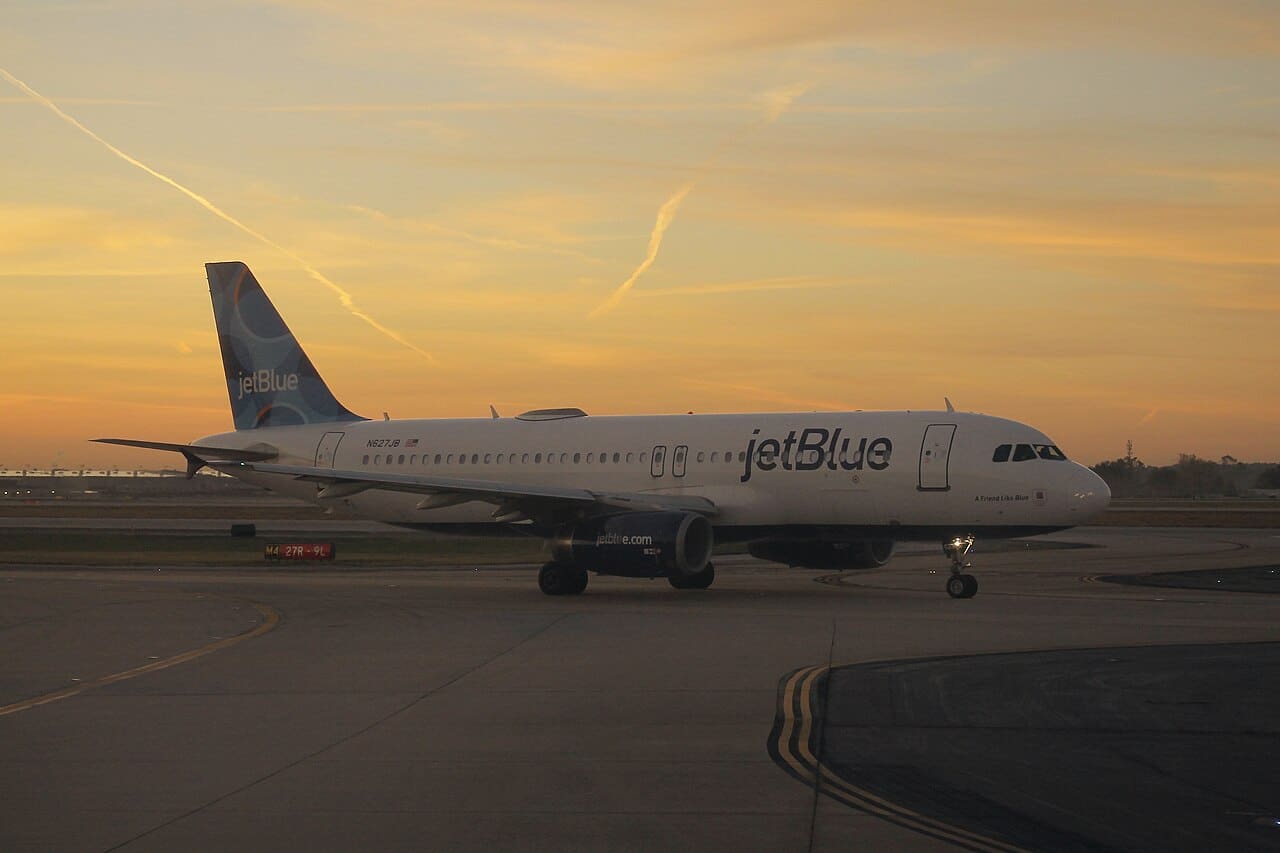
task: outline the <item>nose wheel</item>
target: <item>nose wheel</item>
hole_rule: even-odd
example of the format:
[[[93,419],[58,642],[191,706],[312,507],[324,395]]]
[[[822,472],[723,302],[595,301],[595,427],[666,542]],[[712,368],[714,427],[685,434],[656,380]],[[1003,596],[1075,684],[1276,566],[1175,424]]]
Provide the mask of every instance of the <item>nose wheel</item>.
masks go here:
[[[957,599],[972,598],[978,592],[978,583],[975,577],[963,571],[973,565],[965,559],[973,546],[976,539],[971,535],[963,538],[958,537],[943,544],[943,553],[951,559],[951,575],[946,582],[946,590],[950,597]]]

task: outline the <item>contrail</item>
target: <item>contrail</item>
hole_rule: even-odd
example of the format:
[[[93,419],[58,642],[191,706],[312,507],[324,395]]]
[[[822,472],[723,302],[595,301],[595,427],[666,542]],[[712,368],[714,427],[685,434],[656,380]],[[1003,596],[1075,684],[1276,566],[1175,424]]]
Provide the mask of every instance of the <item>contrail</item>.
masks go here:
[[[0,76],[54,113],[58,117],[101,145],[116,156],[183,194],[219,218],[267,246],[287,256],[311,277],[331,290],[346,310],[392,340],[415,352],[433,364],[437,361],[432,354],[408,341],[403,336],[381,324],[356,306],[351,295],[291,250],[272,240],[224,211],[207,199],[117,148],[62,110],[53,102],[1,67]]]
[[[665,232],[670,225],[681,203],[696,185],[702,174],[715,163],[732,142],[739,141],[757,127],[772,124],[783,114],[795,99],[808,90],[808,84],[794,84],[789,86],[772,89],[761,94],[761,102],[765,112],[759,121],[747,127],[739,137],[721,142],[697,169],[698,175],[667,200],[659,209],[651,234],[647,254],[640,264],[609,298],[590,312],[589,317],[597,317],[610,311],[617,306],[640,277],[655,262]]]
[[[647,253],[645,258],[626,280],[617,288],[608,300],[593,310],[589,316],[595,317],[614,309],[639,278],[655,261],[660,248],[663,235],[671,223],[681,203],[694,187],[695,183],[690,183],[679,190],[661,206],[658,212],[654,228],[651,234]]]
[[[343,204],[342,208],[368,217],[383,224],[438,235],[449,238],[486,246],[504,249],[539,252],[581,259],[599,264],[600,259],[580,251],[552,246],[537,245],[511,239],[481,235],[420,220],[407,220],[398,219],[380,210],[356,204]]]

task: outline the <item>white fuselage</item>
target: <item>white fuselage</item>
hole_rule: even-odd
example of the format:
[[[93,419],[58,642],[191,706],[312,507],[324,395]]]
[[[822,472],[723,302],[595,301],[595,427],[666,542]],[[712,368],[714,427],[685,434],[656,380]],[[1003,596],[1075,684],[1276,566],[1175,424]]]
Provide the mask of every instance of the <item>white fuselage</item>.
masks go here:
[[[1075,526],[1104,509],[1110,497],[1106,485],[1087,468],[1063,459],[992,460],[998,445],[1053,445],[1043,433],[1019,422],[967,412],[872,412],[582,417],[537,421],[513,418],[368,421],[265,428],[207,436],[196,443],[214,447],[275,449],[280,463],[390,474],[416,474],[531,485],[564,485],[599,491],[698,496],[713,501],[718,511],[712,521],[719,539],[750,535],[750,531],[807,526],[855,529],[905,539],[976,533],[1011,535]],[[237,475],[273,490],[325,505],[337,502],[357,516],[398,524],[443,526],[493,523],[494,506],[479,501],[435,509],[417,509],[422,496],[374,489],[345,497],[319,500],[316,485],[281,475],[247,471]]]

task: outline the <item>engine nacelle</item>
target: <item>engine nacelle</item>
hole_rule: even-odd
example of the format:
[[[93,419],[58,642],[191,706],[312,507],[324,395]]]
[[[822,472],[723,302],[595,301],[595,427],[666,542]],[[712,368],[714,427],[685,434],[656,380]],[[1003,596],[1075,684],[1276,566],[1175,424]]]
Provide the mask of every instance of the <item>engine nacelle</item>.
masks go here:
[[[590,519],[562,529],[552,541],[552,556],[557,562],[570,563],[602,574],[635,577],[679,577],[695,575],[705,567],[711,555],[713,540],[712,527],[705,517],[692,513],[670,512],[635,512]]]
[[[841,542],[764,540],[753,542],[748,545],[748,552],[757,558],[786,564],[790,566],[839,571],[875,568],[885,565],[893,555],[896,544],[893,540],[878,539]]]

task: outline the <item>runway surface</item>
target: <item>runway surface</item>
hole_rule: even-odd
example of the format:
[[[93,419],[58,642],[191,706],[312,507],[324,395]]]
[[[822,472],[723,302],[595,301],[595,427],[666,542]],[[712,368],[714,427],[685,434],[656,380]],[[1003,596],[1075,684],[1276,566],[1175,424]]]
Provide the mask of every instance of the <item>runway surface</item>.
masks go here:
[[[546,598],[528,568],[428,570],[268,567],[258,570],[0,570],[0,850],[452,849],[555,850],[1137,849],[1280,848],[1280,783],[1275,780],[1279,596],[1254,593],[1119,585],[1099,576],[1280,565],[1280,537],[1274,531],[1104,528],[1057,534],[1052,539],[1097,547],[974,554],[982,591],[968,602],[945,597],[943,557],[913,553],[880,570],[836,577],[737,558],[720,561],[712,590],[676,592],[665,583],[594,577],[581,598]]]

